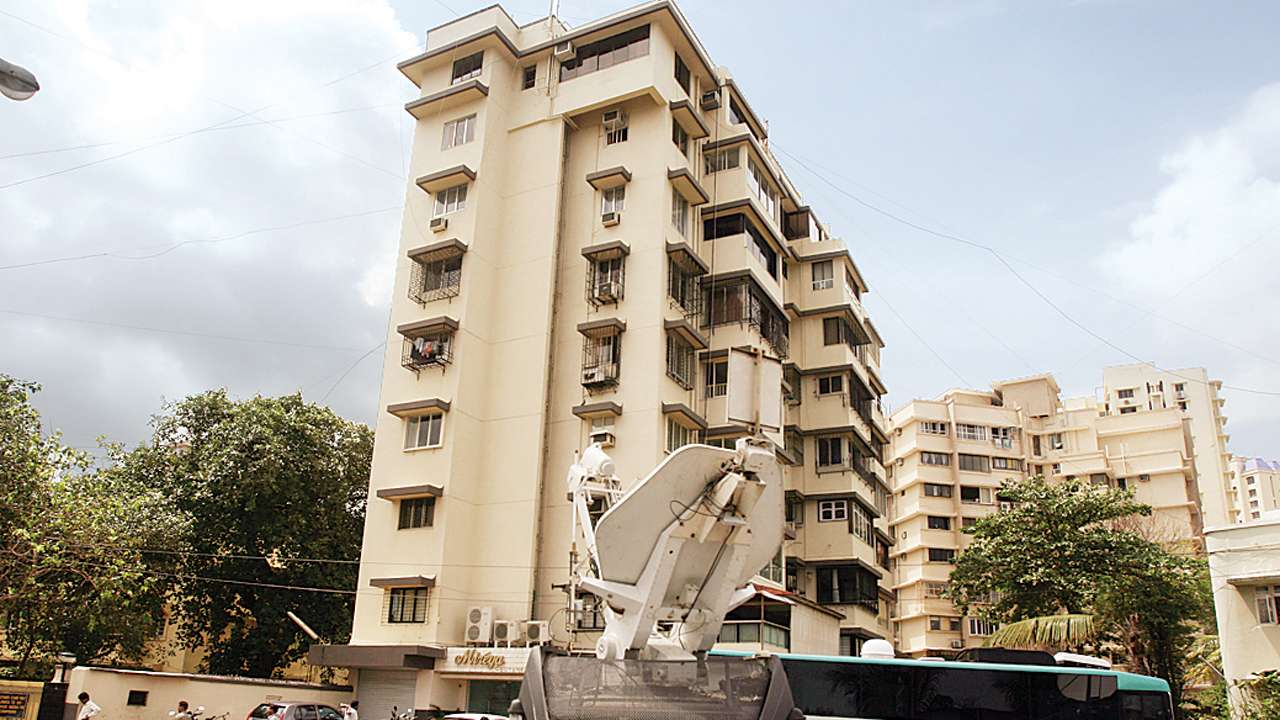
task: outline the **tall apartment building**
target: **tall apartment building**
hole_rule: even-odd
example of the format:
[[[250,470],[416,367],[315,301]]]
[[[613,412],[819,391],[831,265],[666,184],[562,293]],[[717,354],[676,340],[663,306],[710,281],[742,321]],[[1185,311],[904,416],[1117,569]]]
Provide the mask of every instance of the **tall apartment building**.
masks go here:
[[[913,656],[946,656],[966,647],[981,645],[994,628],[978,617],[962,617],[945,594],[954,560],[972,538],[962,530],[1000,507],[996,492],[1003,481],[1039,474],[1051,480],[1074,478],[1133,490],[1138,501],[1152,505],[1153,517],[1146,525],[1157,540],[1197,539],[1202,529],[1188,420],[1178,408],[1147,410],[1142,413],[1107,414],[1092,397],[1063,399],[1054,377],[1046,374],[995,383],[990,391],[951,390],[934,400],[914,400],[892,414],[890,437],[890,474],[894,495],[892,529],[896,545],[893,555],[897,613],[894,620],[898,650]]]
[[[568,30],[554,17],[519,26],[497,5],[429,30],[426,51],[399,67],[422,91],[406,108],[416,120],[412,167],[397,266],[351,643],[314,647],[314,661],[353,668],[363,713],[381,718],[391,705],[502,711],[521,673],[526,642],[544,640],[590,648],[601,625],[591,597],[568,599],[571,511],[563,480],[576,452],[594,439],[604,441],[628,483],[645,475],[671,450],[696,440],[728,445],[751,430],[729,419],[726,397],[728,355],[744,347],[783,361],[784,426],[775,434],[785,469],[791,542],[758,580],[759,596],[731,616],[720,639],[730,647],[854,653],[862,639],[889,636],[888,534],[879,338],[861,302],[868,288],[847,249],[818,222],[769,150],[768,129],[731,76],[713,63],[674,3],[661,0]],[[514,648],[491,648],[490,631],[525,636]]]
[[[1204,522],[1206,526],[1220,525],[1233,521],[1229,495],[1231,454],[1227,447],[1229,437],[1224,428],[1228,418],[1221,412],[1226,400],[1219,395],[1223,381],[1210,378],[1205,368],[1191,368],[1163,371],[1148,363],[1138,363],[1104,368],[1103,374],[1103,412],[1113,415],[1176,408],[1188,419]]]
[[[1264,513],[1280,509],[1280,461],[1235,456],[1231,458],[1230,466],[1228,496],[1229,523],[1242,523],[1260,519]]]

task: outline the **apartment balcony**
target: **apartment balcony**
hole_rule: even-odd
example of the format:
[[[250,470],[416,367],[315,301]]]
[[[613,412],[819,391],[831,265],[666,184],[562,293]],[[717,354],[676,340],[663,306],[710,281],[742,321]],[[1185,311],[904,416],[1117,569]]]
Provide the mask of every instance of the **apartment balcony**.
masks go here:
[[[581,384],[590,392],[597,392],[611,389],[617,385],[620,380],[621,358],[621,335],[626,329],[626,321],[616,318],[607,318],[581,323],[576,327],[583,338],[583,347],[581,371]]]
[[[457,297],[461,291],[462,264],[464,255],[468,248],[467,244],[455,238],[434,243],[412,249],[406,253],[412,264],[408,294],[409,299],[423,306],[430,302]]]
[[[781,260],[776,254],[771,258],[761,252],[758,244],[749,233],[741,232],[722,236],[712,240],[703,240],[699,248],[702,256],[715,258],[715,278],[724,280],[749,276],[767,295],[771,303],[781,309],[784,305],[784,293],[781,282]]]
[[[756,346],[761,340],[780,358],[787,358],[789,351],[789,322],[786,316],[754,279],[749,277],[722,278],[718,277],[702,278],[703,298],[702,328],[715,336],[715,347],[747,345]]]
[[[436,367],[443,367],[451,363],[453,359],[454,336],[459,326],[458,321],[449,317],[442,316],[398,325],[396,330],[403,338],[401,366],[416,373],[424,369]]]

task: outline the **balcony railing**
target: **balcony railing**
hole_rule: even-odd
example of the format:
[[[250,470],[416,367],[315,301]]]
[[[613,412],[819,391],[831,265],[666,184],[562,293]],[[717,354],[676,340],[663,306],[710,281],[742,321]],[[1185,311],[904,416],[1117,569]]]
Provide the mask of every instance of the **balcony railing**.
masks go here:
[[[603,362],[583,366],[582,385],[590,389],[610,387],[618,383],[620,376],[620,364],[616,362]]]
[[[416,371],[421,369],[449,364],[452,359],[452,333],[427,335],[404,339],[402,351],[402,366],[408,369]]]

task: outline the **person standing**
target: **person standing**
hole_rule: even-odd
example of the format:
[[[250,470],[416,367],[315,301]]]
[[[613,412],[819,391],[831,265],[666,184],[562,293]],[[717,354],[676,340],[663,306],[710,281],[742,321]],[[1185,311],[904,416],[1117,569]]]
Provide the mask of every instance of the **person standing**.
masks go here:
[[[193,720],[193,716],[189,709],[189,705],[187,701],[181,700],[177,703],[177,708],[175,712],[170,715],[176,720]]]
[[[86,692],[82,692],[78,695],[78,699],[81,704],[76,716],[76,720],[90,720],[101,716],[101,708],[90,699],[90,695]]]
[[[358,700],[354,700],[349,704],[345,704],[342,706],[343,712],[343,720],[359,720],[358,711]]]

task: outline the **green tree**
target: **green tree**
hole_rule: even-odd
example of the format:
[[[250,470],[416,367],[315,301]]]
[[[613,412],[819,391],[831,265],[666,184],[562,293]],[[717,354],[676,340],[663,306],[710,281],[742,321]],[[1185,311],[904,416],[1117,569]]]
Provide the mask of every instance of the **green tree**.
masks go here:
[[[163,587],[148,567],[140,548],[161,544],[167,539],[159,520],[173,509],[161,492],[106,471],[92,471],[85,456],[63,446],[57,435],[45,436],[30,397],[39,387],[0,375],[0,527],[0,617],[4,617],[4,642],[19,659],[14,674],[29,675],[46,671],[54,654],[69,650],[82,662],[110,660],[127,662],[142,657],[149,642],[163,626]]]
[[[170,556],[164,570],[172,575],[172,607],[188,645],[205,647],[207,671],[261,677],[272,676],[305,654],[310,640],[286,617],[294,611],[327,641],[343,641],[349,636],[372,449],[372,433],[366,426],[344,420],[326,408],[305,403],[300,395],[232,401],[225,391],[211,391],[177,402],[154,419],[153,441],[122,458],[122,472],[149,479],[173,498],[179,512],[190,520],[182,536],[183,553]],[[343,589],[346,593],[300,591],[297,587]],[[308,562],[298,558],[344,561],[340,562]]]
[[[1111,529],[1107,522],[1132,515],[1149,515],[1152,509],[1135,501],[1127,492],[1070,481],[1052,485],[1037,477],[1023,481],[1006,484],[1000,491],[1000,499],[1015,503],[1012,509],[989,516],[967,531],[974,535],[973,543],[961,554],[951,577],[950,596],[962,611],[973,607],[990,619],[1007,622],[1064,612],[1075,614],[1085,612],[1092,604],[1099,586],[1090,581],[1132,561],[1127,557],[1133,544],[1141,540],[1135,534]]]

